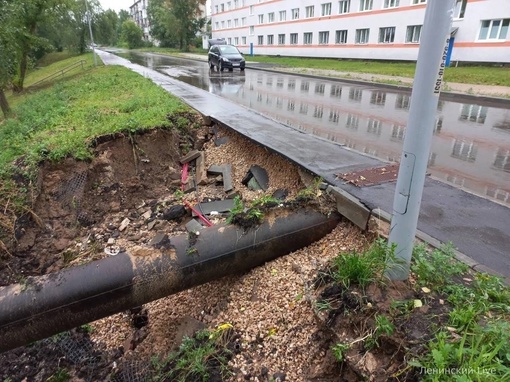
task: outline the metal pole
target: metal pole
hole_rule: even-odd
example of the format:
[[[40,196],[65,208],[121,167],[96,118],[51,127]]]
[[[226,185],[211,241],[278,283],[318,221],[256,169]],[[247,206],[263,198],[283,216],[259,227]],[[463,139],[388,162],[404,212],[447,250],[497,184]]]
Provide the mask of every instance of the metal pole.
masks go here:
[[[94,66],[97,66],[97,61],[94,42],[92,29],[91,24],[91,15],[89,11],[88,4],[88,0],[85,0],[86,9],[88,21],[89,30],[90,34],[91,41],[93,52],[94,62]]]
[[[433,133],[433,128],[447,55],[449,40],[449,36],[453,15],[455,0],[428,0],[421,37],[406,133],[395,192],[389,239],[389,246],[395,246],[396,263],[389,259],[387,275],[391,280],[404,280],[408,278],[422,196]]]

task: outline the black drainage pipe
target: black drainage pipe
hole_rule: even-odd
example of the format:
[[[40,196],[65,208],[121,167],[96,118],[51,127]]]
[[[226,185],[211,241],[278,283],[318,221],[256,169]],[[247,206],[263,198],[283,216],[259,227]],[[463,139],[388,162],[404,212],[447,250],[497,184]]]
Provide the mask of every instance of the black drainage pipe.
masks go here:
[[[239,274],[281,256],[306,246],[322,238],[337,225],[339,217],[335,215],[327,217],[315,211],[302,210],[269,218],[262,224],[245,232],[234,226],[220,226],[203,229],[192,247],[186,235],[171,237],[168,249],[138,248],[127,254],[121,254],[39,277],[29,277],[25,283],[0,288],[0,353],[125,310],[228,275]]]

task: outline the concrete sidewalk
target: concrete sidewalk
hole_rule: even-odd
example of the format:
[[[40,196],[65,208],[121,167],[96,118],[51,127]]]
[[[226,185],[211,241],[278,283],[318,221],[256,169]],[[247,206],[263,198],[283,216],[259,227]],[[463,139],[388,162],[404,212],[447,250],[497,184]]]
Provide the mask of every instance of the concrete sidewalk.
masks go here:
[[[377,216],[381,210],[387,215],[392,212],[395,183],[388,183],[360,188],[345,182],[336,175],[387,165],[386,163],[351,150],[335,143],[291,128],[228,100],[174,79],[152,70],[106,52],[99,52],[104,64],[122,65],[146,77],[176,96],[202,114],[236,131],[250,139],[280,154],[305,169],[321,177],[344,195],[347,202],[359,206],[360,213],[367,211]],[[464,256],[463,260],[476,269],[502,275],[510,282],[510,209],[504,206],[476,196],[427,177],[425,185],[418,229],[428,237],[443,243],[452,242]]]

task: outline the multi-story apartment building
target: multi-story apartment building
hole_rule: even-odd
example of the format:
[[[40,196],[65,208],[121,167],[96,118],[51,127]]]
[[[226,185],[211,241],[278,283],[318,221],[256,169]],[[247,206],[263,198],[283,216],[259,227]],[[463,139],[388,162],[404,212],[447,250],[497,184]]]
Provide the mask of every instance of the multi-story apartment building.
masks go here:
[[[416,60],[427,0],[239,0],[212,0],[212,38],[225,38],[227,42],[238,46],[243,52],[265,55],[323,57],[363,59]],[[456,0],[450,39],[449,60],[461,62],[479,62],[510,63],[510,0]]]
[[[146,41],[153,41],[153,40],[150,34],[150,24],[147,12],[147,7],[150,0],[135,0],[134,4],[130,6],[130,15],[133,21],[142,29],[143,33],[143,40]]]

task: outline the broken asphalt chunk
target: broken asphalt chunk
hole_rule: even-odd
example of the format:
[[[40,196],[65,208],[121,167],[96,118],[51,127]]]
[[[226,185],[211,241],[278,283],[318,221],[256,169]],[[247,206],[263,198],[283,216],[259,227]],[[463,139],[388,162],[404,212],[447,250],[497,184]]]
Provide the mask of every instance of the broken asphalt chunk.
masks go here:
[[[249,188],[255,190],[261,189],[265,191],[269,188],[269,180],[267,172],[265,169],[257,165],[252,165],[249,170],[245,177],[243,178],[242,183]]]
[[[232,180],[232,176],[231,174],[232,168],[231,164],[226,164],[222,165],[211,165],[208,170],[208,173],[217,175],[221,174],[222,176],[224,191],[228,193],[230,191],[233,189]]]
[[[219,213],[227,212],[234,208],[235,203],[233,199],[224,199],[226,200],[210,201],[212,202],[201,203],[196,206],[196,209],[205,215],[209,215],[215,211]],[[192,216],[197,216],[194,212]]]
[[[197,150],[191,150],[191,151],[179,160],[181,164],[189,163],[190,162],[198,158],[201,154],[201,152]]]

